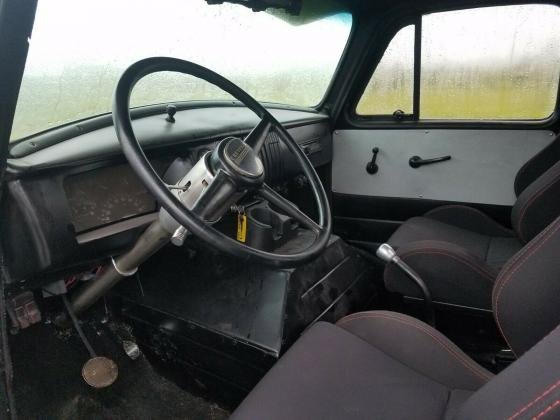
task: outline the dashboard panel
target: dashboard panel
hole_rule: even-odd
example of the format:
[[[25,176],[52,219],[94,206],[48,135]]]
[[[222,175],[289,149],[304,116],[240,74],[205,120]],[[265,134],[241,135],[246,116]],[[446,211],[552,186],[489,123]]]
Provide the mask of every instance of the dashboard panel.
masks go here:
[[[2,224],[5,249],[13,281],[46,281],[73,267],[84,266],[119,253],[133,244],[135,239],[156,216],[158,205],[136,176],[122,154],[112,126],[78,135],[64,142],[9,160],[8,200],[4,200]],[[213,149],[217,142],[230,135],[244,137],[257,122],[248,118],[247,110],[237,108],[233,110],[221,108],[181,111],[182,126],[169,127],[163,116],[150,116],[134,122],[135,128],[153,167],[168,184],[175,183],[206,152]],[[325,115],[311,112],[276,110],[275,114],[306,153],[316,168],[332,161],[332,140],[328,120]],[[274,133],[270,133],[261,152],[267,182],[273,185],[293,179],[300,172],[288,150]],[[188,131],[189,121],[193,131]]]

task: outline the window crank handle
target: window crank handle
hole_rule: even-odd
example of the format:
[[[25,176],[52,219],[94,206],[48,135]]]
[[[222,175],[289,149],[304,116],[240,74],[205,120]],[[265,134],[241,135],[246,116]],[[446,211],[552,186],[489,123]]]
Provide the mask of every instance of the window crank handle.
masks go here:
[[[377,173],[379,168],[376,162],[377,155],[379,151],[379,147],[374,147],[372,150],[373,155],[371,161],[367,163],[366,167],[366,171],[370,174],[375,174]]]

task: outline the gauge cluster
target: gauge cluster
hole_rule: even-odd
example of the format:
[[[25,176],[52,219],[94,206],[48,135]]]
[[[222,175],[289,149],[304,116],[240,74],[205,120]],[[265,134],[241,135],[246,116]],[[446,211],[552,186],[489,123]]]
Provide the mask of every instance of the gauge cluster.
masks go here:
[[[67,197],[71,220],[77,234],[94,228],[155,211],[157,207],[157,203],[128,165],[123,164],[116,166],[108,167],[68,176],[63,183],[64,189]]]

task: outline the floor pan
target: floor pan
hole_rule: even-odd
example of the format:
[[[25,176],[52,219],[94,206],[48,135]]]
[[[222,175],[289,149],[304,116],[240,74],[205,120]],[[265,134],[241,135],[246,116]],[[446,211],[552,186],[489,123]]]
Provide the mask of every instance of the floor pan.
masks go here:
[[[112,386],[102,389],[93,389],[85,383],[81,376],[82,365],[89,359],[89,354],[74,331],[57,331],[52,325],[35,325],[11,338],[11,345],[14,368],[14,388],[19,419],[27,419],[211,419],[226,419],[229,413],[214,404],[192,395],[158,375],[144,356],[134,361],[127,357],[106,329],[97,329],[90,325],[84,325],[85,332],[97,354],[113,359],[119,367],[119,377]]]

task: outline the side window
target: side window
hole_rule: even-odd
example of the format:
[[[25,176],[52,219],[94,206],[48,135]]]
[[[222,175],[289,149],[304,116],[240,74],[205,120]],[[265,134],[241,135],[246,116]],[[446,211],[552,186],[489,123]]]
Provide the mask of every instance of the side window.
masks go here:
[[[414,24],[401,29],[392,40],[384,54],[358,103],[356,110],[357,115],[391,115],[397,110],[401,110],[406,114],[412,114],[413,110],[414,49]]]
[[[560,8],[553,5],[536,4],[530,5],[498,6],[430,14],[422,17],[421,30],[420,61],[414,62],[414,53],[398,51],[403,56],[412,55],[412,64],[406,64],[420,72],[419,86],[414,85],[412,75],[415,71],[410,71],[410,99],[417,90],[419,109],[410,110],[412,99],[405,105],[396,105],[391,96],[387,94],[386,80],[380,76],[387,71],[380,62],[356,109],[356,113],[361,116],[375,116],[393,114],[387,108],[401,109],[421,120],[539,120],[548,118],[555,110],[560,76]],[[398,86],[398,77],[393,77],[393,87]],[[399,62],[402,67],[405,61],[401,58]]]
[[[560,7],[548,5],[521,5],[496,7],[440,13],[424,16],[422,24],[422,48],[420,102],[420,119],[488,119],[519,120],[542,119],[549,117],[555,108],[560,73]]]

